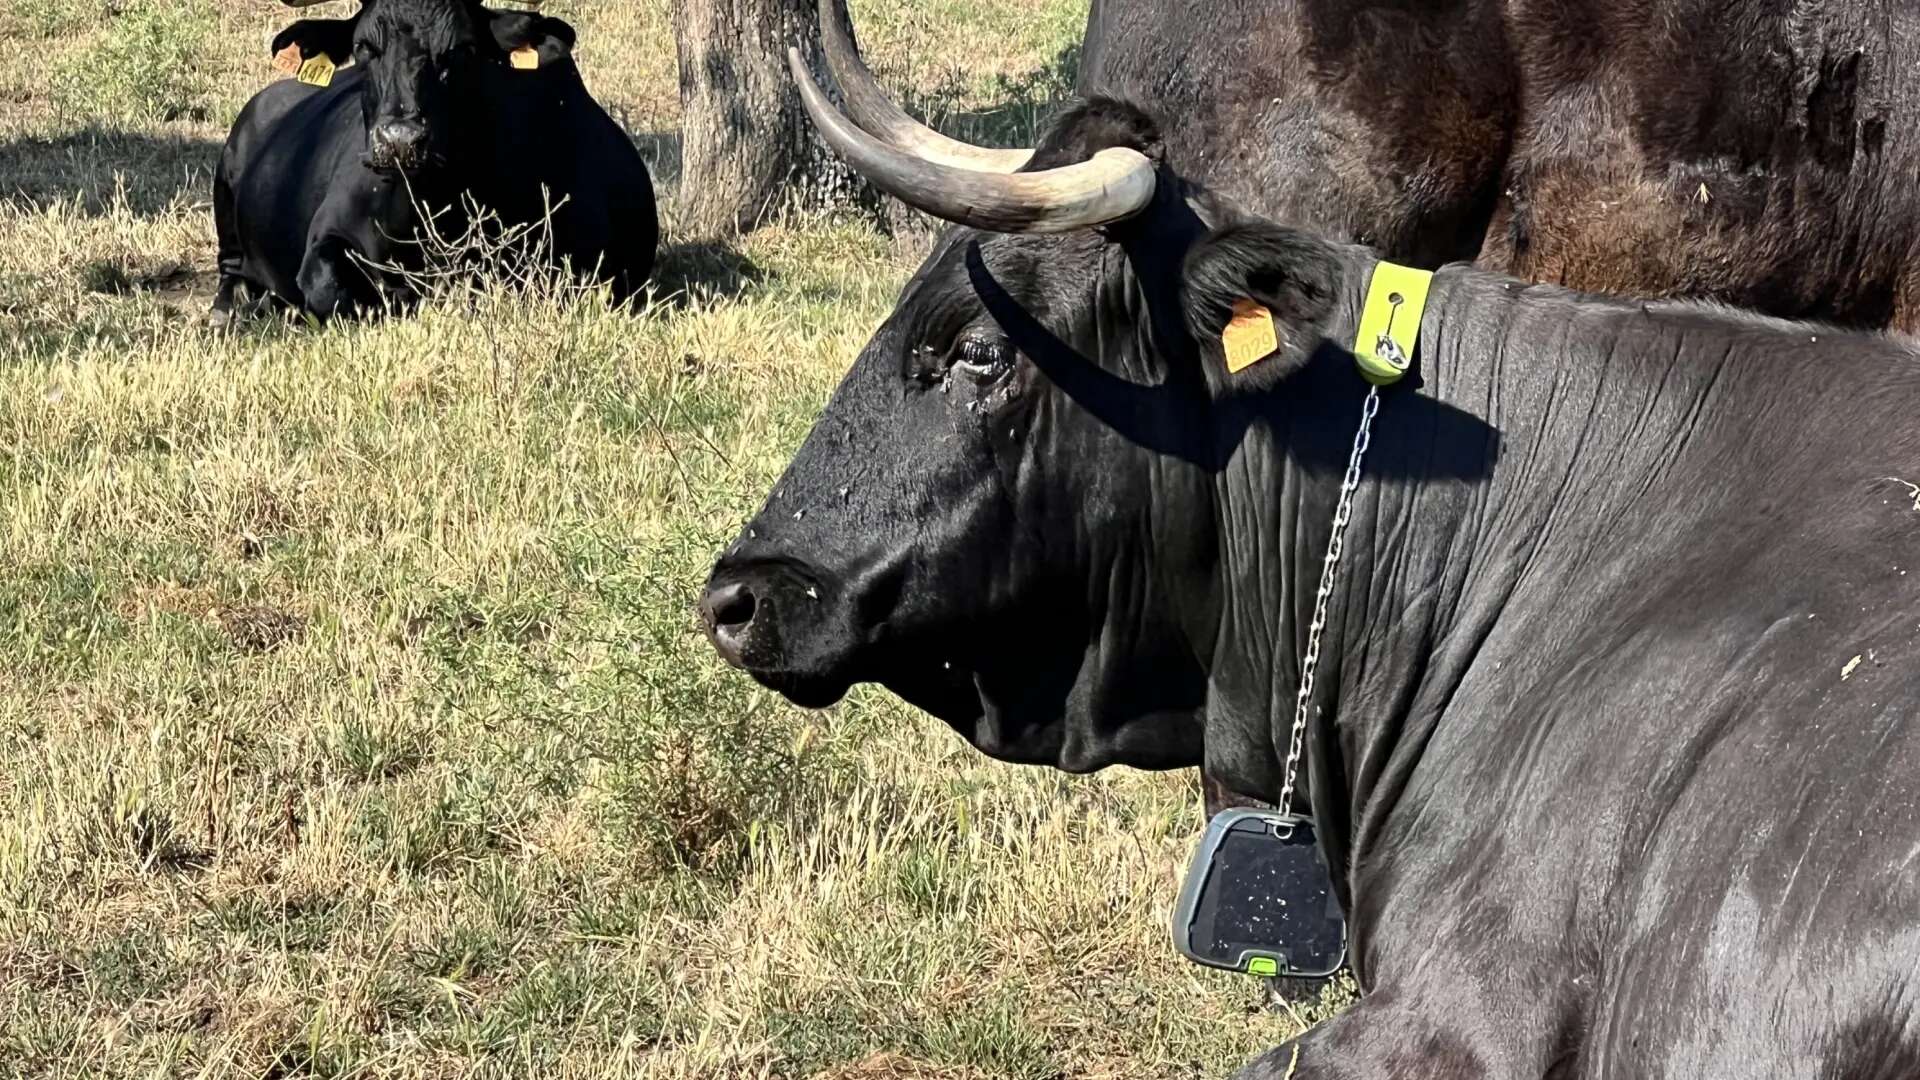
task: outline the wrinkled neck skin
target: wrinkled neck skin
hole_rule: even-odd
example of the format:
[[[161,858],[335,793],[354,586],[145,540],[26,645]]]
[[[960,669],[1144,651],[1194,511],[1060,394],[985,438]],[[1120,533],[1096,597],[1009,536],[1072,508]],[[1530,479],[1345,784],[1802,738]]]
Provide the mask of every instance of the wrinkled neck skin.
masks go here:
[[[1209,447],[1193,443],[1206,422],[1196,386],[1174,384],[1192,376],[1191,366],[1164,362],[1164,343],[1183,341],[1167,248],[1136,258],[1139,246],[1096,242],[1056,257],[1080,259],[1097,288],[1068,344],[983,276],[975,281],[990,311],[1056,392],[1033,395],[1032,415],[1018,425],[1024,445],[1002,444],[998,456],[1011,492],[1033,566],[1055,568],[1046,576],[1077,594],[1026,612],[1025,621],[1076,645],[1060,654],[1063,669],[1036,677],[1034,664],[1052,648],[1021,652],[1005,672],[983,671],[979,678],[986,715],[973,741],[991,754],[1010,756],[992,741],[1001,731],[1056,730],[1065,743],[1039,758],[1074,772],[1121,762],[1146,769],[1190,766],[1202,753],[1207,676],[1176,615],[1186,605],[1207,600],[1183,590],[1211,592],[1212,524],[1189,511],[1206,499]],[[1048,682],[1063,689],[1036,694],[1032,688]],[[1071,505],[1058,504],[1061,491],[1077,493]],[[1158,231],[1138,245],[1169,240]],[[1088,360],[1092,356],[1112,358],[1110,367]],[[1062,624],[1063,611],[1077,616],[1073,625]],[[1174,229],[1200,228],[1192,219]]]
[[[1494,519],[1501,489],[1491,481],[1500,446],[1498,404],[1502,361],[1496,334],[1466,341],[1453,327],[1505,325],[1497,310],[1515,302],[1507,284],[1463,268],[1450,268],[1434,278],[1414,370],[1399,385],[1383,389],[1330,598],[1293,808],[1316,816],[1331,866],[1348,867],[1385,820],[1431,733],[1433,718],[1496,612],[1464,604],[1469,553],[1486,548],[1483,523]],[[1206,603],[1186,607],[1183,621],[1208,674],[1204,768],[1210,782],[1249,800],[1278,801],[1318,585],[1341,485],[1367,391],[1349,350],[1375,259],[1363,249],[1345,249],[1338,299],[1313,359],[1264,400],[1224,405],[1212,421],[1223,438],[1235,440],[1209,488],[1219,547]],[[1354,910],[1348,875],[1335,871],[1344,908]]]
[[[1364,247],[1339,247],[1342,278],[1323,324],[1284,331],[1322,337],[1306,366],[1271,393],[1227,397],[1210,405],[1186,329],[1167,323],[1181,307],[1164,252],[1185,250],[1192,237],[1169,235],[1198,219],[1105,247],[1087,270],[1100,283],[1089,326],[1125,329],[1126,343],[1081,338],[1081,350],[1061,344],[1012,303],[994,313],[1058,392],[1038,396],[1028,430],[1047,441],[1018,456],[1022,471],[1062,467],[1084,477],[1088,460],[1105,461],[1082,506],[1126,505],[1133,511],[1117,518],[1077,509],[1070,520],[1040,502],[1015,508],[1037,545],[1071,544],[1041,553],[1036,562],[1094,568],[1074,606],[1088,615],[1071,691],[1046,709],[1066,718],[1061,766],[1075,770],[1109,763],[1113,756],[1075,752],[1081,732],[1096,732],[1099,744],[1137,747],[1119,759],[1138,766],[1148,745],[1166,766],[1202,762],[1210,806],[1278,801],[1306,636],[1338,493],[1367,389],[1348,353],[1376,256]],[[1345,856],[1345,833],[1364,797],[1352,768],[1390,751],[1390,739],[1346,725],[1337,704],[1363,689],[1377,701],[1403,699],[1409,688],[1389,689],[1346,658],[1367,653],[1371,634],[1382,656],[1410,655],[1394,643],[1409,638],[1427,641],[1451,614],[1368,593],[1385,539],[1375,535],[1380,513],[1405,524],[1428,479],[1486,475],[1495,446],[1485,424],[1436,403],[1425,386],[1451,358],[1428,337],[1412,374],[1383,398],[1322,646],[1314,717],[1297,780],[1294,807],[1320,817],[1335,866]],[[1466,508],[1450,507],[1440,516],[1417,519],[1421,528],[1451,534]],[[1007,488],[1045,494],[1068,486],[1012,476]],[[1428,306],[1429,320],[1449,302],[1450,282],[1438,278]],[[1065,414],[1091,413],[1102,435],[1082,443],[1089,426]],[[992,702],[1017,696],[983,686],[993,729]],[[1416,439],[1450,446],[1443,462]],[[1111,369],[1085,361],[1081,354],[1120,359]],[[1402,612],[1388,628],[1375,612]],[[1010,677],[1033,681],[1029,666]]]

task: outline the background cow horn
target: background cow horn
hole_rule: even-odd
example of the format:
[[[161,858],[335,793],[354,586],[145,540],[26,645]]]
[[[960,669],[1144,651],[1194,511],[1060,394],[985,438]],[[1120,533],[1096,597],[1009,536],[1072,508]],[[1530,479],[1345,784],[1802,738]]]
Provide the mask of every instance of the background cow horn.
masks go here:
[[[831,106],[794,47],[788,49],[789,65],[810,118],[830,146],[875,186],[923,211],[949,221],[998,232],[1058,232],[1119,220],[1139,212],[1153,197],[1156,178],[1152,162],[1136,150],[1116,147],[1102,150],[1085,162],[1035,172],[1006,174],[961,168],[920,158],[896,148],[863,131]]]
[[[844,0],[820,0],[820,18],[826,63],[844,96],[847,113],[856,124],[895,148],[935,163],[991,172],[1010,173],[1024,165],[1033,152],[1029,149],[990,149],[955,140],[919,122],[894,103],[878,83],[853,42]]]

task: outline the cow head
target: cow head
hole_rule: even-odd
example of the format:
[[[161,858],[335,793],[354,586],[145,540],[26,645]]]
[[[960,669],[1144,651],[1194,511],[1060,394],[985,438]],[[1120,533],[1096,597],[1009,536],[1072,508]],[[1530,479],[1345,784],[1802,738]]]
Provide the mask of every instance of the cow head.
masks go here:
[[[324,53],[338,65],[351,59],[366,72],[360,91],[368,138],[367,164],[372,168],[414,171],[445,162],[459,129],[487,119],[462,116],[462,103],[472,96],[470,84],[493,68],[508,68],[516,50],[533,49],[543,65],[568,56],[575,39],[574,30],[562,20],[526,12],[496,11],[469,0],[365,0],[360,10],[348,19],[302,19],[280,33],[272,43],[275,53],[295,43],[307,57]],[[285,0],[292,6],[304,6],[319,0]]]
[[[885,105],[831,18],[827,54],[859,124],[834,111],[792,54],[805,105],[825,139],[881,189],[962,226],[946,232],[855,363],[762,510],[717,562],[700,605],[713,642],[724,658],[802,705],[828,705],[858,681],[877,681],[949,723],[982,750],[1003,759],[1083,770],[1118,763],[1161,768],[1201,764],[1211,631],[1219,612],[1213,491],[1250,406],[1321,353],[1322,327],[1358,254],[1255,220],[1178,178],[1150,116],[1124,103],[1094,99],[1065,113],[1031,153],[979,150],[948,142]],[[1254,298],[1275,313],[1280,352],[1240,377],[1225,373],[1219,337],[1239,299]]]

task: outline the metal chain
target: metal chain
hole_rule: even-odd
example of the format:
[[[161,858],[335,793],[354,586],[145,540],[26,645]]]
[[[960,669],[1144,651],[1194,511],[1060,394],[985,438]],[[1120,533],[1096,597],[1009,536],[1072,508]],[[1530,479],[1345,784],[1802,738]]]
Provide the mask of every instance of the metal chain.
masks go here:
[[[1302,660],[1295,714],[1285,767],[1283,784],[1277,804],[1280,813],[1293,813],[1291,803],[1309,715],[1322,633],[1326,624],[1327,610],[1342,553],[1344,532],[1351,517],[1353,498],[1359,483],[1362,462],[1370,440],[1370,426],[1379,408],[1378,387],[1371,387],[1363,404],[1360,422],[1340,491],[1322,569],[1312,620],[1309,625],[1306,650]],[[1382,335],[1382,347],[1391,344],[1391,340]]]

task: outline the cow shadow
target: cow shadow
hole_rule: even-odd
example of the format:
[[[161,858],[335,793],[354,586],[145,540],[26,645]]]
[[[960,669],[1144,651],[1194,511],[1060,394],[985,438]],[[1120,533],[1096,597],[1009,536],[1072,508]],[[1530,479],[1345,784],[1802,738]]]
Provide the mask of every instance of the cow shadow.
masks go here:
[[[50,136],[17,136],[0,141],[0,198],[36,205],[67,203],[90,215],[103,215],[122,205],[136,216],[153,216],[210,198],[211,178],[223,143],[198,136],[160,135],[92,128],[85,128]]]
[[[1191,407],[1192,388],[1137,383],[1112,372],[1059,337],[1029,311],[989,271],[975,243],[966,252],[968,278],[976,294],[1013,343],[1058,390],[1102,424],[1150,453],[1175,458],[1217,476],[1243,452],[1246,435],[1256,427],[1287,432],[1287,453],[1310,473],[1339,475],[1351,452],[1357,411],[1351,408],[1368,390],[1348,350],[1322,340],[1299,370],[1288,377],[1285,392],[1263,391],[1223,396],[1203,418]],[[1390,392],[1398,401],[1394,423],[1374,430],[1368,472],[1390,480],[1444,478],[1472,483],[1487,480],[1502,450],[1502,434],[1480,418],[1418,391],[1423,379],[1418,356],[1403,383]]]
[[[630,137],[641,154],[656,190],[671,191],[679,186],[682,168],[682,135],[676,130],[642,132],[629,130]]]
[[[649,111],[644,117],[630,104],[611,100],[600,103],[639,153],[657,192],[668,192],[678,187],[682,171],[682,136],[677,128],[659,128],[655,126],[661,118]]]
[[[702,301],[737,298],[750,295],[773,280],[774,274],[737,249],[720,242],[705,241],[662,245],[657,252],[649,284],[653,307],[680,308]]]
[[[1082,45],[1074,41],[1037,68],[1013,74],[995,74],[990,89],[978,94],[973,77],[961,67],[948,68],[928,89],[901,89],[898,98],[910,113],[950,137],[988,147],[1026,147],[1036,145],[1044,128],[1061,105],[1073,99],[1081,61]],[[994,103],[983,108],[956,108],[953,103],[981,97]],[[888,80],[882,80],[898,88],[901,79]]]

